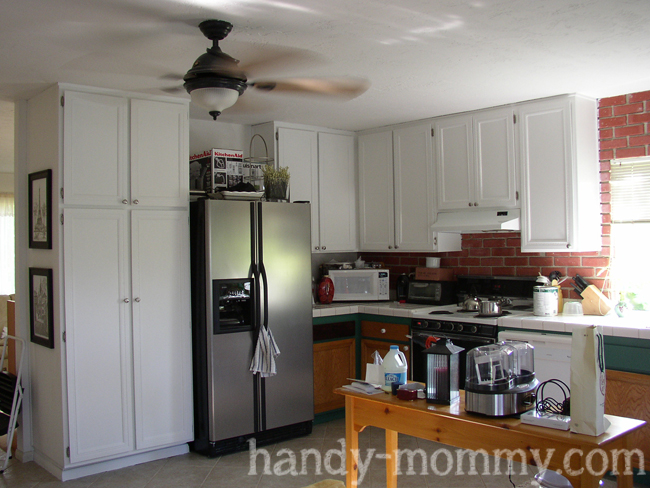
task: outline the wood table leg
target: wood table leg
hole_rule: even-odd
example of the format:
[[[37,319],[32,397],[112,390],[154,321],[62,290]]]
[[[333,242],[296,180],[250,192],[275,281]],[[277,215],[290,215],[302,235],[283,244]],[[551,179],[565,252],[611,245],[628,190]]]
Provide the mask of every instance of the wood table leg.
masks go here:
[[[350,396],[346,396],[345,399],[346,405],[345,409],[346,429],[346,488],[357,488],[358,484],[358,458],[359,452],[358,433],[354,427],[354,398]]]
[[[392,430],[386,429],[385,433],[386,437],[386,462],[387,484],[387,488],[397,488],[397,462],[398,440],[398,433]]]

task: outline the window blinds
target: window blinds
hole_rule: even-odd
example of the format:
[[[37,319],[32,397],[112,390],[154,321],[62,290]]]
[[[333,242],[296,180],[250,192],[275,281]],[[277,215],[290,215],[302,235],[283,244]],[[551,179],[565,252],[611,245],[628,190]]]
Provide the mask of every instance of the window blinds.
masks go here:
[[[643,158],[632,158],[611,161],[611,214],[613,222],[650,222],[650,157]]]

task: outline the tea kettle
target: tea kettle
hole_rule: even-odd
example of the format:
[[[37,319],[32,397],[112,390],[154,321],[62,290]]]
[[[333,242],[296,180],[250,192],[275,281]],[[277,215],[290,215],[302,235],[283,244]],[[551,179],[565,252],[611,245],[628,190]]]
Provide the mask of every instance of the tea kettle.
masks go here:
[[[397,279],[396,290],[397,300],[400,302],[406,302],[408,295],[409,283],[410,281],[408,275],[402,273]]]

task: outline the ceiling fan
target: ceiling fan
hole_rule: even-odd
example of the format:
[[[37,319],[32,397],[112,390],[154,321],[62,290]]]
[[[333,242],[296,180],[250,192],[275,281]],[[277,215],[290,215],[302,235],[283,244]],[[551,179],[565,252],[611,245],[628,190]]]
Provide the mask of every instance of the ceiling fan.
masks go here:
[[[219,46],[219,41],[223,40],[232,30],[232,24],[222,20],[205,20],[199,24],[200,31],[214,43],[206,52],[197,58],[193,65],[183,77],[184,87],[190,95],[193,102],[209,110],[209,114],[215,119],[226,109],[234,105],[248,87],[267,92],[273,91],[300,94],[312,94],[345,99],[351,99],[360,95],[368,89],[369,85],[367,80],[351,78],[291,78],[280,80],[267,80],[249,81],[245,71],[239,67],[239,61],[222,51]]]

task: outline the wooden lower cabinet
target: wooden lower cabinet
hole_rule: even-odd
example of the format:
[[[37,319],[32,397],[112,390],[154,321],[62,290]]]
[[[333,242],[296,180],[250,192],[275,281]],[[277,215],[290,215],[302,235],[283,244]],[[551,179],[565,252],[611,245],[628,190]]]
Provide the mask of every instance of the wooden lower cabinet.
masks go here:
[[[406,357],[409,370],[408,376],[410,377],[410,367],[409,324],[400,324],[369,321],[361,321],[361,336],[362,334],[360,358],[362,376],[365,375],[365,364],[373,362],[372,354],[377,350],[383,359],[389,350],[391,345],[398,345],[400,350]]]
[[[643,420],[648,423],[631,435],[633,448],[638,448],[643,451],[646,471],[650,470],[650,404],[648,400],[650,396],[650,375],[640,374],[611,370],[606,370],[606,381],[607,379],[605,406],[605,413],[613,415]],[[633,466],[638,467],[637,457],[633,457]]]
[[[362,339],[361,344],[361,367],[362,375],[365,375],[365,364],[373,362],[372,354],[377,350],[382,357],[385,357],[389,350],[391,345],[398,345],[401,352],[403,352],[406,357],[409,370],[408,376],[410,377],[410,350],[408,345],[371,339]]]
[[[355,378],[355,338],[313,344],[314,368],[314,414],[345,407],[345,398],[341,395],[335,394],[333,390],[349,383],[348,378]]]

